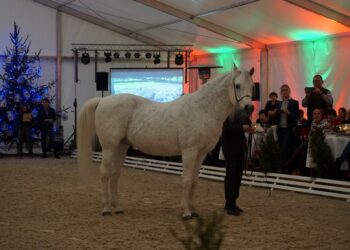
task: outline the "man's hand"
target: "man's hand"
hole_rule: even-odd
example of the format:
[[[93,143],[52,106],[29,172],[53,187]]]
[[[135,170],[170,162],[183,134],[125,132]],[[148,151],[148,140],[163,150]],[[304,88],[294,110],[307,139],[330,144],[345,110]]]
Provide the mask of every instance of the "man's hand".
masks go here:
[[[272,111],[270,111],[272,110],[268,111],[268,115],[271,116],[275,114],[276,113],[276,109]]]
[[[248,125],[242,125],[243,131],[249,133],[254,133],[255,129],[254,131],[254,128],[253,128]]]
[[[285,109],[281,109],[281,112],[287,114],[289,114],[290,113],[286,107]]]
[[[318,94],[322,93],[321,92],[321,89],[317,87],[314,87],[313,93],[314,92]]]

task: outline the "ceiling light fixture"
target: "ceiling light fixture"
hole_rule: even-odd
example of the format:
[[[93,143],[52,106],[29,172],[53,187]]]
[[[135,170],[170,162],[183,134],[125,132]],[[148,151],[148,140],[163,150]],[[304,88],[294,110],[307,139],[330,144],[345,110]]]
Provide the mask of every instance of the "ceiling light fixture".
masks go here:
[[[91,63],[90,62],[90,57],[88,52],[87,54],[86,50],[82,55],[81,59],[81,63],[86,65],[87,64]]]
[[[178,65],[182,65],[184,62],[183,55],[179,52],[180,53],[176,54],[175,59],[175,64]]]
[[[160,62],[160,52],[157,53],[156,51],[153,55],[154,59],[154,64],[160,64],[161,60]]]
[[[104,54],[105,58],[105,62],[108,63],[112,61],[112,57],[111,59],[112,53],[110,52],[105,51]]]
[[[119,52],[115,52],[114,55],[113,55],[115,59],[121,58],[120,57],[120,53]]]
[[[131,57],[131,53],[127,51],[125,54],[125,58],[130,59]]]

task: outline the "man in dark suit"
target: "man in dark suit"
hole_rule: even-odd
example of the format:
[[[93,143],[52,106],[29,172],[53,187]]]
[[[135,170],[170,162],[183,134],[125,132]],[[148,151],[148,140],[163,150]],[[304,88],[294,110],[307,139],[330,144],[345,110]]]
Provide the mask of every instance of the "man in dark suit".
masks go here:
[[[297,128],[297,124],[299,116],[299,101],[295,100],[290,97],[291,92],[290,88],[287,84],[281,85],[281,93],[282,101],[278,103],[277,110],[275,116],[277,122],[278,130],[278,139],[281,151],[282,151],[282,159],[288,160],[290,158],[297,143],[297,133],[296,135]],[[289,174],[293,171],[286,164],[282,168],[282,172]]]
[[[39,109],[38,118],[41,134],[42,155],[42,159],[47,157],[47,148],[48,144],[47,141],[47,137],[49,137],[49,144],[53,147],[55,158],[59,158],[54,138],[54,134],[53,125],[56,119],[56,113],[54,109],[49,106],[50,102],[49,103],[49,99],[45,98],[44,97],[42,107]]]
[[[243,210],[237,206],[236,200],[239,196],[239,192],[245,163],[245,157],[247,153],[247,140],[244,132],[253,133],[253,128],[251,128],[251,122],[249,117],[252,111],[239,110],[229,116],[224,123],[223,127],[222,138],[221,136],[222,149],[225,159],[226,172],[225,181],[225,209],[227,210],[227,214],[234,215],[239,215]]]
[[[302,101],[302,105],[303,107],[307,107],[307,117],[309,121],[310,125],[311,124],[313,115],[313,110],[316,108],[320,108],[323,110],[324,114],[327,114],[329,109],[332,108],[333,103],[333,99],[331,91],[323,87],[323,83],[324,83],[323,79],[321,75],[315,75],[313,78],[313,83],[314,87],[310,89],[309,88],[305,88],[305,92],[306,96],[305,97]]]

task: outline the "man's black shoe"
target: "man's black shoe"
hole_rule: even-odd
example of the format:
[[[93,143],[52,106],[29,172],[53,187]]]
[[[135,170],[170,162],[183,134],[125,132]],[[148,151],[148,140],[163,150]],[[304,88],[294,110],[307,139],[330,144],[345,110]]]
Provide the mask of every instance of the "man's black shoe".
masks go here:
[[[41,158],[47,158],[47,156],[48,155],[45,154],[41,155]]]
[[[237,206],[236,205],[236,209],[240,212],[244,212],[244,210]]]
[[[55,155],[55,158],[58,159],[60,158],[59,155]]]
[[[239,216],[240,215],[240,211],[236,208],[232,209],[227,209],[227,214],[230,215]]]
[[[244,212],[244,210],[237,206],[234,206],[234,209],[236,209],[240,212]],[[229,210],[228,206],[226,206],[225,205],[224,210]]]

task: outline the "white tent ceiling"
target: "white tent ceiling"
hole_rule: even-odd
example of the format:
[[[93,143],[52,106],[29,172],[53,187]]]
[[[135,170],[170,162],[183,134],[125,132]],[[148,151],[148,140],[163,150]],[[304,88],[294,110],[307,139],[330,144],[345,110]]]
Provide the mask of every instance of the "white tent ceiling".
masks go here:
[[[223,0],[216,1],[206,0],[100,0],[33,0],[40,3],[95,23],[118,32],[146,43],[177,44],[193,44],[196,54],[216,51],[221,48],[225,51],[252,47],[261,48],[267,45],[317,38],[324,36],[346,34],[350,33],[350,1],[346,0]]]

